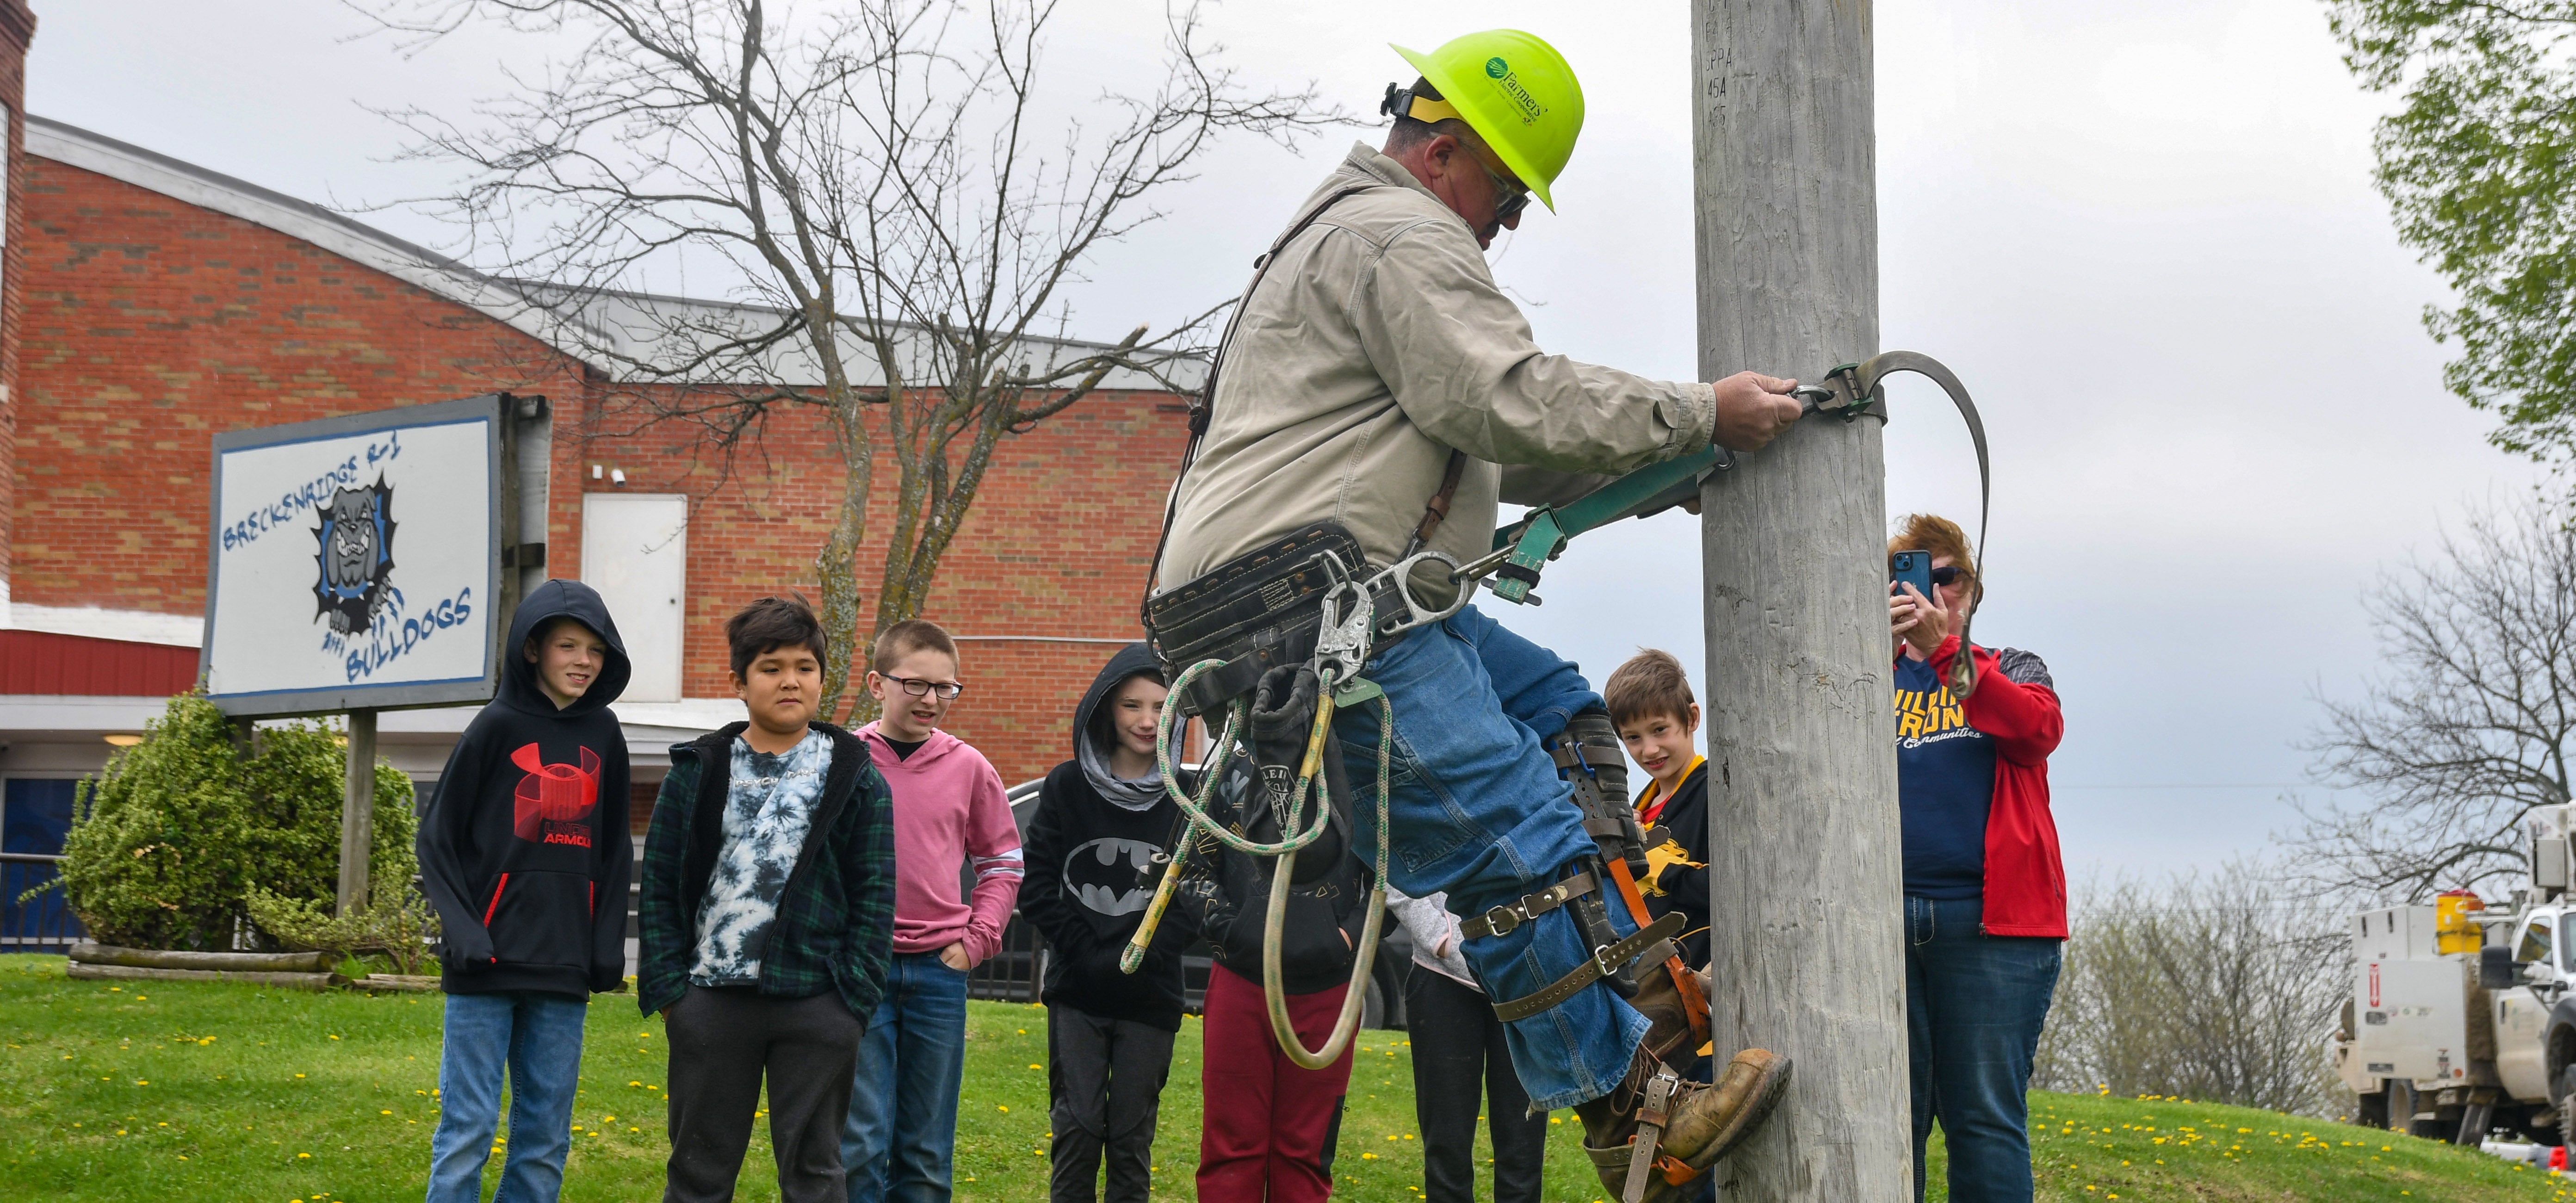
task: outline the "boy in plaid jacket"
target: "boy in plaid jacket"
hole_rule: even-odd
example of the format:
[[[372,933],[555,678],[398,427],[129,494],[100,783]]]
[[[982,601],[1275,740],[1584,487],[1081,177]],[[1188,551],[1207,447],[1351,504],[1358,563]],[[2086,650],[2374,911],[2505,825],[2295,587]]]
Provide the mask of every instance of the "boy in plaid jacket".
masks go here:
[[[657,797],[645,848],[640,919],[639,1003],[644,1013],[664,1012],[668,1033],[669,1156],[665,1203],[730,1200],[766,1079],[782,1203],[837,1203],[847,1194],[839,1146],[860,1037],[884,990],[891,953],[895,887],[891,797],[866,750],[850,733],[812,718],[829,647],[818,621],[803,601],[771,597],[753,602],[726,623],[733,677],[751,718],[671,749],[672,767]]]

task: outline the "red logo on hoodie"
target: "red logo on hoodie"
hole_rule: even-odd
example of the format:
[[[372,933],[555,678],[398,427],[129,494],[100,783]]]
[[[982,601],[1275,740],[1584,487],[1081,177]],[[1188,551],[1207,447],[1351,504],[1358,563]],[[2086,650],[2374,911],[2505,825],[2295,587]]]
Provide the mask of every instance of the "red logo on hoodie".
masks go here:
[[[531,742],[512,753],[512,762],[527,773],[515,789],[514,833],[518,838],[534,842],[591,847],[591,827],[585,820],[597,803],[601,757],[586,747],[579,749],[580,765],[545,764],[539,744]]]

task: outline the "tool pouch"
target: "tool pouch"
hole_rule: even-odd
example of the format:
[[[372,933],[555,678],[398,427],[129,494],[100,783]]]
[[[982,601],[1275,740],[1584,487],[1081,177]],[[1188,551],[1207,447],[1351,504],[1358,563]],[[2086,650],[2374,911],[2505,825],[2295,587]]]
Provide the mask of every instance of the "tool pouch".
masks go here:
[[[1171,700],[1186,717],[1210,714],[1253,688],[1268,671],[1284,665],[1303,665],[1313,656],[1322,620],[1322,600],[1340,579],[1364,580],[1372,573],[1357,540],[1339,523],[1321,521],[1227,562],[1185,584],[1151,597],[1144,608],[1148,637],[1169,678],[1207,658],[1223,661],[1224,665],[1193,680],[1189,689]],[[1389,593],[1372,598],[1378,614],[1403,613],[1403,602]],[[1386,647],[1394,640],[1380,636],[1377,647]],[[1335,560],[1340,576],[1323,561]]]
[[[1277,666],[1264,673],[1256,689],[1250,717],[1252,762],[1261,802],[1253,810],[1258,839],[1268,843],[1284,838],[1286,817],[1313,730],[1320,693],[1317,673],[1303,664]],[[1338,742],[1328,726],[1321,771],[1312,788],[1328,811],[1327,830],[1313,843],[1295,854],[1290,884],[1304,887],[1325,876],[1340,860],[1349,837],[1348,791]]]

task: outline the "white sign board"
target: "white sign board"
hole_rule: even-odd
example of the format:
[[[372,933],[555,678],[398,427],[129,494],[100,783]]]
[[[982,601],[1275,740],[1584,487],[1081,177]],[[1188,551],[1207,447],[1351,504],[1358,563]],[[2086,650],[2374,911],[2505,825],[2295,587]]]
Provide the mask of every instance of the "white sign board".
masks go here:
[[[216,435],[209,588],[201,668],[210,700],[232,715],[308,713],[486,701],[494,692],[499,601],[502,422],[500,398],[486,397]]]

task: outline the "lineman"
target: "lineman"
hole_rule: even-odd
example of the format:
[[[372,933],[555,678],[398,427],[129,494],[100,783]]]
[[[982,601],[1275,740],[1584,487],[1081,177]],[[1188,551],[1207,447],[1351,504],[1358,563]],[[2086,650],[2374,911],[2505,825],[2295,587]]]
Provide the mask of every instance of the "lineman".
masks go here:
[[[1625,472],[1709,445],[1753,451],[1799,419],[1791,382],[1745,372],[1715,383],[1657,381],[1544,353],[1481,253],[1534,196],[1553,210],[1549,187],[1569,159],[1584,113],[1573,72],[1545,41],[1514,30],[1460,36],[1429,55],[1396,48],[1422,77],[1386,99],[1395,123],[1381,150],[1358,144],[1301,206],[1240,305],[1174,501],[1148,618],[1165,653],[1190,624],[1252,630],[1316,600],[1283,586],[1226,594],[1225,584],[1346,534],[1377,570],[1426,547],[1463,562],[1483,556],[1499,502],[1562,502]],[[1635,928],[1614,885],[1622,859],[1639,858],[1618,740],[1599,697],[1571,665],[1470,608],[1379,645],[1363,673],[1389,696],[1395,732],[1388,880],[1410,896],[1444,892],[1465,923],[1465,954],[1506,1022],[1513,1061],[1536,1107],[1576,1109],[1602,1180],[1626,1198],[1670,1198],[1768,1116],[1789,1074],[1788,1058],[1757,1049],[1737,1054],[1709,1087],[1684,1081],[1705,1015],[1662,968],[1669,944]],[[1377,778],[1379,727],[1370,707],[1353,707],[1334,724],[1349,778],[1365,791]],[[1411,576],[1416,596],[1445,609],[1459,588],[1436,568]],[[1362,806],[1360,847],[1374,848],[1373,808]],[[1258,621],[1236,622],[1246,606],[1270,606]],[[1633,1150],[1658,1172],[1628,1173]],[[1273,659],[1305,656],[1312,636]]]

